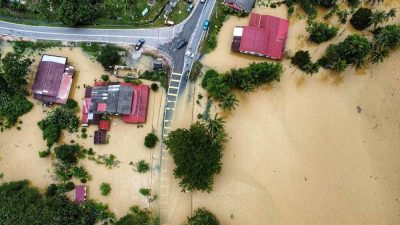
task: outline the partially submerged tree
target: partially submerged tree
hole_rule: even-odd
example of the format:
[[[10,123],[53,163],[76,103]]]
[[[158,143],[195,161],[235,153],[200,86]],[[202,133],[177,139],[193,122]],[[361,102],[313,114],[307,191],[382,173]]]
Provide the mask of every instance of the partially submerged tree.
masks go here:
[[[307,28],[306,29],[309,34],[310,32],[310,40],[313,42],[317,43],[321,43],[329,40],[333,38],[337,35],[338,31],[338,28],[333,26],[329,26],[329,24],[321,22],[310,22]]]
[[[375,31],[375,40],[371,53],[370,59],[373,63],[377,63],[382,62],[385,58],[389,56],[390,50],[394,49],[400,46],[400,25],[388,25],[388,26],[381,28],[380,28]]]
[[[145,147],[150,148],[154,148],[159,140],[157,136],[154,132],[151,132],[146,135],[144,143]]]
[[[355,29],[359,30],[363,30],[369,27],[372,23],[372,16],[373,14],[371,9],[367,8],[359,8],[352,16],[352,17],[350,20],[350,22]]]
[[[188,218],[187,225],[220,225],[220,223],[215,215],[206,209],[204,208],[199,208],[194,212],[193,216],[189,217]]]
[[[100,189],[101,195],[106,196],[111,192],[111,185],[108,183],[103,182],[102,184],[101,182]]]
[[[165,143],[173,159],[176,166],[173,173],[176,179],[181,179],[180,186],[184,191],[192,191],[199,190],[209,192],[212,190],[213,180],[214,176],[221,171],[222,164],[221,160],[222,156],[223,145],[226,140],[226,133],[225,133],[222,119],[218,118],[206,122],[202,121],[199,121],[194,124],[188,129],[177,129],[168,134],[168,137]]]
[[[393,8],[388,11],[390,12],[387,12],[383,10],[378,10],[374,11],[371,17],[372,24],[374,25],[374,29],[375,28],[380,24],[389,21],[392,17],[392,19],[396,17],[396,8]]]
[[[97,57],[97,61],[99,61],[106,70],[110,70],[111,68],[119,63],[121,59],[118,49],[109,45],[105,46],[107,47],[102,47],[99,56]]]
[[[301,51],[297,51],[293,57],[291,59],[291,63],[298,66],[300,69],[308,74],[313,74],[318,72],[319,70],[319,64],[315,63],[312,62],[311,59],[309,52],[307,51],[299,50]]]

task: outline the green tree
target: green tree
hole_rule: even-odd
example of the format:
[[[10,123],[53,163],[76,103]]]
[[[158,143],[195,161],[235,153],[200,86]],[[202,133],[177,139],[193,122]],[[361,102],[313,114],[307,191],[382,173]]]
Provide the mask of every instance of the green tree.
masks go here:
[[[394,49],[400,46],[400,25],[389,25],[387,26],[376,30],[375,35],[375,40],[371,53],[370,59],[373,63],[377,63],[381,62],[387,57],[388,57],[391,49]]]
[[[98,5],[94,3],[97,1],[85,0],[63,0],[58,10],[58,16],[61,21],[65,24],[69,26],[73,26],[85,24],[88,24],[93,21],[97,17],[98,11]]]
[[[151,192],[150,194],[151,190],[150,189],[144,188],[140,188],[139,190],[140,194],[142,194],[144,196],[150,196]]]
[[[206,209],[204,208],[199,208],[194,212],[193,216],[189,217],[188,216],[188,220],[187,225],[220,225],[220,223],[215,215]]]
[[[154,148],[159,140],[157,136],[154,132],[151,132],[150,134],[149,132],[145,138],[145,139],[144,143],[145,147],[150,148]]]
[[[156,225],[160,224],[159,219],[152,214],[150,210],[145,209],[141,209],[137,206],[133,206],[129,209],[131,213],[119,219],[115,224],[116,225]]]
[[[108,74],[103,74],[101,77],[101,79],[105,82],[109,82],[110,81],[109,76]]]
[[[111,192],[111,185],[109,183],[105,183],[103,182],[100,186],[101,195],[106,196]]]
[[[107,46],[102,48],[98,57],[97,56],[97,61],[99,61],[106,70],[108,70],[113,66],[117,65],[120,62],[121,56],[120,56],[117,48],[107,45]]]
[[[13,93],[17,93],[21,92],[26,93],[27,77],[29,70],[30,65],[33,64],[31,60],[23,57],[23,56],[13,53],[7,53],[5,57],[1,59],[1,66],[0,75],[4,80],[5,84],[4,84],[7,90]]]
[[[156,83],[152,83],[151,86],[151,90],[155,92],[157,92],[159,88],[158,84]]]
[[[224,96],[219,104],[223,111],[230,112],[234,110],[239,103],[239,101],[235,95],[231,93],[227,94],[229,95]]]
[[[317,43],[321,43],[329,40],[333,38],[337,35],[338,31],[338,28],[333,26],[329,26],[327,23],[319,22],[310,22],[307,28],[306,29],[309,34],[310,32],[310,40],[313,42]]]
[[[359,0],[347,0],[350,6],[355,7],[356,7],[362,2]]]
[[[63,164],[68,165],[73,165],[77,163],[78,161],[78,155],[80,154],[82,147],[77,144],[70,145],[66,144],[64,144],[60,146],[55,148],[54,151],[57,159],[61,161]]]
[[[142,160],[140,161],[135,164],[136,168],[136,171],[140,173],[145,173],[150,170],[150,164],[145,161],[146,160]]]
[[[373,14],[371,9],[367,8],[359,8],[352,16],[352,17],[350,20],[350,22],[355,29],[359,30],[363,30],[370,26],[372,23],[372,16]]]
[[[312,63],[310,55],[308,51],[305,51],[301,50],[297,52],[296,52],[294,56],[291,59],[291,63],[298,66],[300,69],[308,74],[313,74],[318,72],[319,70],[319,64],[315,63]]]
[[[395,18],[396,16],[396,10],[395,8],[391,8],[389,12],[385,13],[387,12],[383,10],[378,10],[374,11],[371,17],[372,24],[374,25],[374,29],[375,28],[380,24],[386,22],[391,18]]]
[[[214,175],[218,174],[221,170],[222,165],[221,161],[223,144],[225,140],[226,135],[223,129],[223,124],[219,123],[212,124],[204,122],[198,121],[189,128],[191,129],[177,129],[168,134],[168,137],[165,143],[173,159],[176,166],[173,172],[176,179],[181,179],[180,186],[184,191],[193,191],[198,190],[210,192],[212,189]]]

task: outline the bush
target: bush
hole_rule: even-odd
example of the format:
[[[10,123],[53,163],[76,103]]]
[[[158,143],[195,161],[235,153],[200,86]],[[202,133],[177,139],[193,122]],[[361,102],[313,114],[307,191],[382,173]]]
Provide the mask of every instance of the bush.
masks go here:
[[[159,88],[158,84],[156,83],[152,83],[151,86],[151,90],[155,92],[157,92]]]
[[[111,192],[111,185],[108,183],[102,183],[100,186],[101,195],[106,196]]]
[[[355,7],[356,7],[361,3],[360,0],[347,0],[350,6]]]
[[[105,82],[109,82],[110,81],[109,76],[110,75],[104,74],[101,76],[101,79]]]
[[[149,133],[145,138],[144,145],[148,148],[154,148],[156,145],[159,139],[158,138],[156,134],[152,132],[153,133]]]
[[[320,22],[311,22],[306,29],[309,34],[310,32],[310,40],[313,42],[317,43],[321,43],[329,40],[335,37],[336,36],[338,32],[338,28],[333,26],[330,27],[328,24]]]
[[[145,173],[150,170],[150,164],[146,162],[143,160],[142,160],[135,164],[136,166],[136,168],[137,172],[141,173]]]
[[[81,150],[81,146],[80,146],[77,144],[70,145],[64,144],[54,149],[56,157],[59,160],[64,164],[67,165],[72,165],[77,163],[78,159],[78,154],[79,154]]]
[[[220,225],[220,223],[214,214],[204,208],[198,208],[194,213],[194,215],[188,218],[188,222],[187,225]]]
[[[50,155],[50,150],[46,150],[44,151],[39,151],[39,154],[40,158],[44,158]]]
[[[150,191],[152,190],[145,188],[140,188],[139,190],[140,194],[142,194],[144,196],[150,196]]]
[[[140,75],[140,78],[152,81],[159,81],[162,88],[163,86],[165,89],[168,85],[168,80],[167,75],[165,71],[145,71],[144,73]]]
[[[300,50],[301,51],[296,52],[294,56],[291,59],[291,63],[298,66],[300,69],[308,74],[313,74],[318,72],[319,68],[319,64],[315,63],[312,63],[311,58],[308,51],[304,51]]]
[[[87,133],[82,133],[81,136],[84,140],[85,139],[88,137]]]
[[[370,26],[372,23],[372,10],[368,8],[359,8],[353,15],[351,19],[350,18],[350,22],[355,29],[359,30],[363,30]]]
[[[75,189],[75,184],[73,182],[69,182],[65,184],[64,187],[64,188],[66,192],[71,191]]]

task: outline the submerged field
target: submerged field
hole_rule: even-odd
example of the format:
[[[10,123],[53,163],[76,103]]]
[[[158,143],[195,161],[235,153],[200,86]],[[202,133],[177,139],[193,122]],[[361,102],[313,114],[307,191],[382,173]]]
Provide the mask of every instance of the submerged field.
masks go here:
[[[224,152],[222,174],[215,176],[214,189],[210,194],[197,192],[193,193],[181,193],[176,180],[171,182],[169,224],[179,224],[198,207],[205,207],[217,215],[222,224],[241,225],[245,224],[258,225],[284,224],[289,225],[305,225],[314,224],[333,225],[352,224],[356,225],[399,224],[400,196],[400,151],[400,120],[398,116],[400,112],[400,75],[397,69],[400,65],[400,51],[396,51],[381,64],[373,65],[357,70],[350,68],[341,74],[337,74],[321,69],[319,73],[309,76],[290,64],[290,60],[283,60],[285,70],[280,82],[262,88],[251,94],[237,93],[241,104],[227,119],[227,131],[230,137]],[[219,35],[217,49],[203,58],[202,62],[210,68],[223,72],[235,67],[244,67],[253,61],[260,62],[266,59],[229,52],[233,26],[248,24],[248,18],[231,17],[224,24]],[[308,43],[305,29],[306,21],[297,19],[296,12],[291,19],[286,50],[293,53],[300,49],[309,50],[314,60],[320,57],[329,43],[318,45]],[[201,100],[201,105],[195,104],[197,94],[204,92],[198,85],[182,97],[180,109],[175,117],[175,127],[189,127],[191,121],[196,119],[197,113],[204,111],[205,100]],[[286,7],[274,9],[255,9],[259,12],[282,17],[286,17]],[[332,42],[338,42],[355,30],[342,26],[339,33],[345,32]],[[400,4],[395,1],[388,1],[380,7],[400,9]],[[400,23],[400,17],[398,17],[389,23]]]
[[[78,138],[76,133],[70,135],[65,132],[61,139],[60,144],[69,143],[73,140],[87,148],[91,147],[98,155],[113,154],[120,162],[118,166],[112,169],[108,169],[103,165],[98,165],[93,162],[85,159],[82,163],[92,177],[87,183],[88,189],[88,198],[97,200],[108,204],[111,211],[120,217],[126,214],[130,206],[137,205],[144,207],[150,207],[157,212],[158,208],[156,204],[149,205],[148,200],[139,193],[139,188],[151,188],[154,193],[158,193],[159,183],[159,144],[152,150],[146,149],[143,144],[145,136],[154,129],[159,134],[163,109],[164,93],[161,89],[158,93],[150,92],[149,105],[146,124],[140,128],[133,124],[126,124],[116,118],[112,119],[109,144],[100,146],[94,145],[92,135],[97,126],[91,125],[86,133],[90,136],[86,139]],[[24,123],[18,125],[21,130],[14,128],[0,133],[0,173],[4,173],[4,181],[28,179],[33,185],[39,187],[43,192],[49,184],[54,183],[52,168],[52,159],[48,158],[39,158],[38,151],[46,149],[46,144],[42,137],[41,131],[37,125],[38,121],[45,117],[45,111],[49,110],[33,99],[29,98],[35,105],[31,111],[19,119]],[[77,70],[70,95],[80,106],[84,93],[84,85],[93,85],[94,80],[99,80],[104,71],[101,65],[88,57],[78,48],[61,48],[46,50],[46,54],[58,55],[68,57],[69,64],[75,66]],[[151,172],[140,174],[134,171],[134,166],[128,165],[131,161],[135,163],[141,160],[149,162],[152,168]],[[100,194],[99,186],[102,182],[111,183],[112,192],[106,197]],[[31,82],[41,56],[35,55],[36,63],[32,65]],[[4,51],[9,51],[11,47],[5,46]],[[144,83],[150,84],[146,80]]]

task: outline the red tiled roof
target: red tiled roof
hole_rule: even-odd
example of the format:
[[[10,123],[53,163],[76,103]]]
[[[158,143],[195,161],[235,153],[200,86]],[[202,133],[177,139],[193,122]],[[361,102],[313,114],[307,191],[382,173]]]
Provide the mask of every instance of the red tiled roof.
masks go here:
[[[99,125],[99,129],[101,130],[108,131],[110,128],[110,121],[106,120],[100,120]]]
[[[122,118],[125,123],[143,123],[146,121],[147,113],[148,102],[149,92],[149,87],[146,85],[135,85],[122,83],[121,85],[132,85],[134,89],[134,90],[131,114],[127,115],[123,115]]]
[[[288,29],[288,21],[277,17],[266,15],[261,15],[256,13],[252,13],[250,18],[250,22],[249,26],[243,27],[243,32],[242,36],[239,51],[252,54],[257,54],[276,59],[283,59],[286,41]]]

